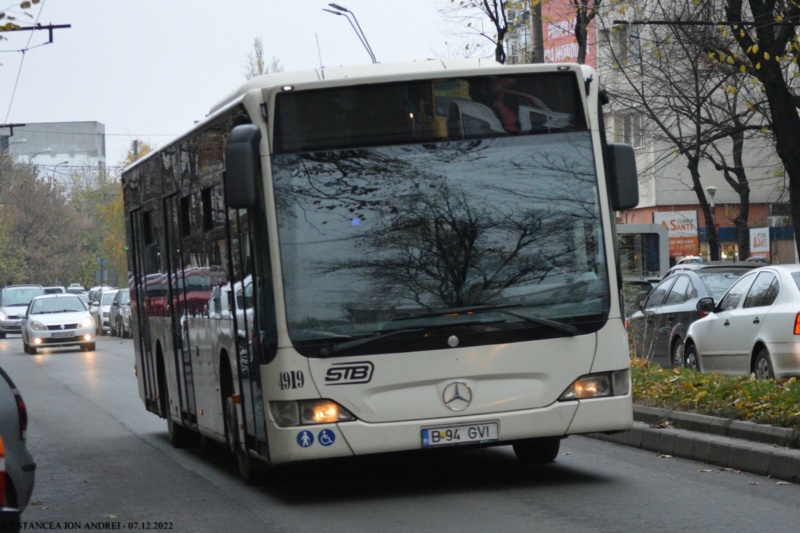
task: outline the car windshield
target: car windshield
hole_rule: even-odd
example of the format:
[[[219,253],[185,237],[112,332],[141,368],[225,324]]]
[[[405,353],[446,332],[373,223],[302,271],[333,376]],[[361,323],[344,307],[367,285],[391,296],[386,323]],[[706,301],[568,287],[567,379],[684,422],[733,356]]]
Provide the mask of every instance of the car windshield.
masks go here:
[[[66,312],[76,312],[85,311],[86,307],[78,297],[62,297],[58,298],[43,298],[35,300],[31,305],[30,315],[41,314],[52,314]]]
[[[128,290],[124,290],[121,295],[120,298],[120,302],[119,300],[120,305],[125,305],[129,304],[130,300],[130,293]]]
[[[102,294],[101,305],[109,305],[113,302],[114,298],[116,295],[116,291],[112,291],[114,292],[107,292]]]
[[[0,299],[0,305],[5,306],[27,306],[34,297],[45,294],[42,288],[31,287],[29,288],[8,288],[3,290]]]
[[[737,280],[746,272],[747,270],[726,272],[706,272],[699,270],[698,274],[710,295],[717,303],[722,296],[733,284]]]

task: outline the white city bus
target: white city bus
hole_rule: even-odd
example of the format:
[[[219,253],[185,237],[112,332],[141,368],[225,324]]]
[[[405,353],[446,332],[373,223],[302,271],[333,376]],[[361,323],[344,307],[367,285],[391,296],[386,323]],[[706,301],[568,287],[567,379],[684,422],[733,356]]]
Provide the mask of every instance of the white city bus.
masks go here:
[[[448,446],[511,445],[521,461],[537,463],[555,460],[561,439],[570,435],[625,430],[632,425],[629,361],[615,248],[614,211],[635,206],[638,200],[633,149],[606,142],[601,110],[602,91],[594,70],[575,64],[503,66],[485,61],[458,60],[269,74],[249,80],[185,135],[127,168],[123,180],[131,269],[131,304],[139,392],[148,410],[166,418],[172,444],[186,447],[204,437],[227,444],[237,457],[241,476],[252,482],[267,466],[309,460]]]

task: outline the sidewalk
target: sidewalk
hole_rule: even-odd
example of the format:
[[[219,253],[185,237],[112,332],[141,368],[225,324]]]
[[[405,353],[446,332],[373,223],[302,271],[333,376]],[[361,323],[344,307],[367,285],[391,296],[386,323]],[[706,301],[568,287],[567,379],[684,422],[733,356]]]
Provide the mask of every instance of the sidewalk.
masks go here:
[[[679,457],[793,482],[800,482],[800,431],[691,413],[685,413],[656,408],[634,405],[634,427],[629,431],[611,435],[593,434],[594,438],[673,456]]]

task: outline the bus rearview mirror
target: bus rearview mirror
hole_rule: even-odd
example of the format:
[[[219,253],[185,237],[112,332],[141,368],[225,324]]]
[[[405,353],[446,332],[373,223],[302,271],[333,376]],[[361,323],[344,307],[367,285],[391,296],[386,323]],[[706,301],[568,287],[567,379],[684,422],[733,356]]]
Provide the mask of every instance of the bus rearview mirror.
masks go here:
[[[261,139],[261,133],[258,127],[252,124],[243,124],[234,127],[226,145],[224,187],[227,207],[237,209],[252,207],[256,206],[256,180],[260,178],[261,172],[259,144]]]

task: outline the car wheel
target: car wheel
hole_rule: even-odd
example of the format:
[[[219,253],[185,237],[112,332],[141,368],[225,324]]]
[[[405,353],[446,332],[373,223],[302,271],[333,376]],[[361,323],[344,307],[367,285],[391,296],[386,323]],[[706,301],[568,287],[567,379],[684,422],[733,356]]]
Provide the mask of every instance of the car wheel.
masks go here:
[[[774,379],[774,372],[768,350],[763,346],[759,350],[755,360],[754,369],[755,377],[760,380],[769,379]]]
[[[29,346],[28,349],[28,353],[31,355],[36,355],[37,353],[37,347],[33,346]]]
[[[541,464],[554,461],[558,454],[560,447],[561,438],[535,438],[513,442],[513,449],[519,461],[528,464]]]
[[[690,343],[684,347],[684,353],[685,363],[685,367],[695,371],[700,371],[699,364],[698,356],[696,347]]]
[[[6,333],[4,332],[0,332],[0,339],[5,339],[6,337]]]
[[[682,339],[678,337],[673,345],[671,356],[671,364],[673,368],[681,368],[685,366],[684,351],[684,344]]]
[[[88,351],[95,351],[96,349],[96,343],[94,342],[88,344]]]

